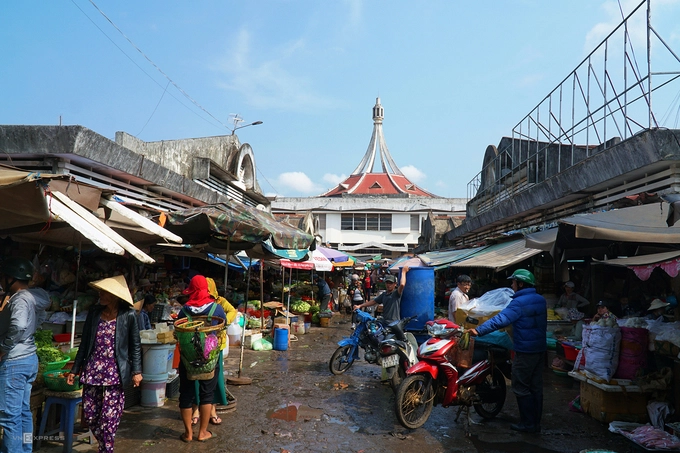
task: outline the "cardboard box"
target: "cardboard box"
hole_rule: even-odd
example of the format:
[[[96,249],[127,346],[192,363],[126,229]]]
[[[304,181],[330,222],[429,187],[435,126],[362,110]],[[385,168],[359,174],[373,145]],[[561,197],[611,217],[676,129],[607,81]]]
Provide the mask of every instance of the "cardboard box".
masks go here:
[[[454,316],[456,324],[460,325],[467,329],[475,328],[481,326],[485,322],[493,317],[500,312],[500,310],[495,312],[482,314],[471,310],[467,311],[462,309],[457,309]],[[509,326],[499,330],[508,332],[508,334],[512,335],[512,327]]]
[[[252,333],[248,334],[248,331],[246,331],[245,342],[244,347],[251,349],[254,342],[262,339],[262,333],[258,332],[256,333]]]
[[[164,344],[169,343],[173,343],[175,342],[174,335],[174,331],[167,331],[163,332],[160,332],[156,333],[156,339],[158,343],[162,343]]]
[[[647,405],[650,394],[640,391],[639,387],[626,387],[624,392],[624,386],[604,386],[582,381],[580,384],[580,399],[582,410],[598,421],[605,423],[609,423],[613,421],[619,421],[639,423],[647,423],[649,420],[647,410]]]

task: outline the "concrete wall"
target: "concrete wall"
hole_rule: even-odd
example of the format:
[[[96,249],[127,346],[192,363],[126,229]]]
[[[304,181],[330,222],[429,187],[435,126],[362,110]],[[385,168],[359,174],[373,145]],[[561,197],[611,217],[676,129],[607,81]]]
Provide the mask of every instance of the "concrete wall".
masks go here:
[[[114,140],[119,144],[172,171],[190,178],[192,174],[192,163],[194,157],[207,158],[218,164],[222,169],[227,170],[230,156],[238,151],[241,145],[236,135],[219,136],[176,140],[168,140],[153,142],[146,142],[138,139],[125,132],[118,131]]]

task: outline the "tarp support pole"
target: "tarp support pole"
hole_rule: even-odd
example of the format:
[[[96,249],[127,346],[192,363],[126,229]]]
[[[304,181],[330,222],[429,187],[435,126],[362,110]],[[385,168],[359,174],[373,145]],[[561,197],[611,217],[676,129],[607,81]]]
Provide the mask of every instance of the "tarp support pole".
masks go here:
[[[224,278],[224,293],[226,299],[227,292],[228,272],[228,266],[230,258],[230,239],[229,237],[227,242],[226,257],[226,262]]]
[[[260,311],[261,315],[260,320],[260,326],[264,326],[264,291],[263,274],[264,260],[260,259],[260,270],[259,274],[260,282]]]
[[[70,348],[73,349],[74,348],[74,344],[76,328],[77,297],[78,295],[78,285],[80,269],[81,257],[82,244],[82,240],[80,240],[79,243],[77,259],[76,277],[75,286],[75,297],[73,303],[71,326],[72,326],[70,340]]]

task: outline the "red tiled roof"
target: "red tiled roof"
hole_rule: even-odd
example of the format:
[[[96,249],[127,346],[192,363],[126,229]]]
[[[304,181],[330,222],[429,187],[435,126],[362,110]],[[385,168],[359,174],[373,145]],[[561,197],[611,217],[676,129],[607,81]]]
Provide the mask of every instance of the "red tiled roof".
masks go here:
[[[345,193],[356,195],[383,195],[406,194],[427,197],[435,197],[435,196],[412,183],[404,176],[395,174],[381,173],[365,173],[357,175],[352,175],[333,189],[320,196],[327,197],[340,196]]]

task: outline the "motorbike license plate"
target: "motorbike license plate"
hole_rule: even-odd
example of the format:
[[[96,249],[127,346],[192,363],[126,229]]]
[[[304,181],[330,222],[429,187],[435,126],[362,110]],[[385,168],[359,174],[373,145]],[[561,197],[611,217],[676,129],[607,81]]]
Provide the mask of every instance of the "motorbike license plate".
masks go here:
[[[399,357],[397,354],[393,354],[393,355],[382,358],[382,367],[384,368],[388,368],[393,367],[398,365],[399,361]]]

